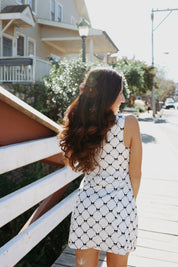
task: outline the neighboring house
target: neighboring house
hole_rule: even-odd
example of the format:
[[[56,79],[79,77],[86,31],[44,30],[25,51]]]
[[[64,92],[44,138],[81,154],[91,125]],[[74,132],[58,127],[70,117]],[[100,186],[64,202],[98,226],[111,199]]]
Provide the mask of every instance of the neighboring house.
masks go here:
[[[87,9],[84,0],[0,0],[0,82],[35,82],[42,81],[43,77],[48,74],[51,66],[50,58],[57,58],[59,59],[67,56],[79,54],[82,48],[82,42],[78,32],[77,23],[79,23],[81,18],[83,17],[91,23],[89,17]],[[86,41],[86,48],[88,59],[92,61],[98,60],[103,61],[107,61],[107,54],[117,53],[118,49],[112,41],[105,31],[95,29],[91,28]]]

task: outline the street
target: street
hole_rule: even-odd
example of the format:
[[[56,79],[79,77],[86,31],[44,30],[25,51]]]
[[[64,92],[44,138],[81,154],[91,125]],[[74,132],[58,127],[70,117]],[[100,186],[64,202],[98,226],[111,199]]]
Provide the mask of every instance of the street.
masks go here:
[[[166,146],[169,145],[172,149],[172,151],[178,155],[178,109],[172,109],[166,110],[168,109],[162,109],[160,113],[158,113],[162,115],[160,116],[159,116],[155,119],[152,118],[152,112],[148,113],[149,112],[141,113],[139,116],[140,126],[141,128],[142,122],[144,122],[154,122],[155,126],[154,128],[161,131],[162,135],[165,138]],[[148,133],[142,133],[142,141],[145,143],[151,142],[148,139]],[[151,135],[150,128],[150,124],[148,123],[146,124],[148,124],[147,130],[150,134]]]
[[[177,153],[178,155],[178,110],[172,109],[169,110],[163,109],[163,114],[160,120],[158,120],[159,125],[161,129],[166,136],[173,150],[175,150]]]
[[[140,114],[139,119],[139,123],[141,132],[143,147],[143,153],[142,176],[141,184],[137,200],[139,221],[138,244],[136,251],[130,255],[129,262],[129,266],[146,267],[176,267],[178,263],[177,246],[178,248],[178,227],[177,223],[178,219],[178,171],[177,173],[178,159],[178,110],[163,110],[162,117],[153,119],[152,114],[147,112]]]

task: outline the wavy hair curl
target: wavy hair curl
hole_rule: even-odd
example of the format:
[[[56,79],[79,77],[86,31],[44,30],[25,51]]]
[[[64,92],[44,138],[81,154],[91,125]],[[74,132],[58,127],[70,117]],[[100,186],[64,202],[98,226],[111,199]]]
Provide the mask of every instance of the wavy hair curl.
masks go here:
[[[63,128],[59,135],[60,145],[64,153],[67,164],[75,171],[82,171],[85,173],[92,171],[98,166],[98,156],[101,150],[104,141],[107,141],[107,132],[116,122],[116,117],[111,108],[122,88],[122,76],[112,69],[106,68],[97,68],[88,72],[88,73],[84,82],[80,88],[81,89],[80,94],[76,100],[70,105],[66,112],[63,125]]]

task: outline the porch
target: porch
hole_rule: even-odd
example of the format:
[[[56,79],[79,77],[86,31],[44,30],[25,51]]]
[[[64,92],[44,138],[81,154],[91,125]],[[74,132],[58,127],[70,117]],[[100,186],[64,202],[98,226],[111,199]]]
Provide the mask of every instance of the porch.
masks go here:
[[[49,61],[44,60],[38,57],[32,56],[34,57],[26,57],[20,56],[22,57],[1,57],[0,60],[0,83],[21,83],[36,82],[40,82],[42,81],[44,76],[48,75],[52,65]]]

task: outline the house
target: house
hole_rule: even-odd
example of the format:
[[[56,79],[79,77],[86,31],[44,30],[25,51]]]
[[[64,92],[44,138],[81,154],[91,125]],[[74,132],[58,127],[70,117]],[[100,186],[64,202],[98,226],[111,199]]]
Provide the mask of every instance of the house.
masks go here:
[[[82,43],[81,38],[79,35],[77,24],[84,17],[91,24],[87,9],[84,0],[0,0],[0,83],[15,82],[13,83],[32,82],[42,81],[43,77],[48,74],[51,67],[51,58],[58,59],[69,56],[74,56],[79,54],[82,48]],[[107,54],[117,53],[118,49],[105,31],[90,28],[89,35],[86,41],[86,50],[87,56],[90,61],[107,61]]]

